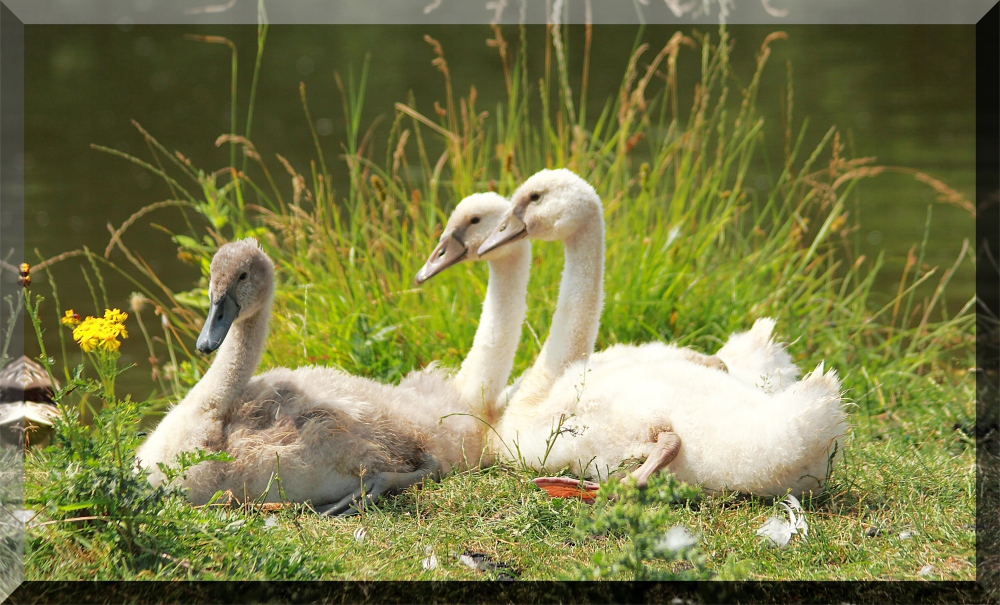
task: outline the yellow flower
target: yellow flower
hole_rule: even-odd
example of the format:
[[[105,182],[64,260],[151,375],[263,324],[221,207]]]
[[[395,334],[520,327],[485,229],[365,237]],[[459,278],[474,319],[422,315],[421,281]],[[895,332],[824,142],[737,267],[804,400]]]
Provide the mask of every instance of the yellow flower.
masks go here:
[[[76,341],[84,352],[90,352],[96,349],[109,353],[118,351],[121,343],[118,338],[127,338],[128,334],[123,322],[127,319],[127,314],[122,312],[118,309],[108,309],[103,318],[88,317],[74,329],[73,336]]]
[[[104,316],[104,320],[105,319],[111,322],[122,324],[124,323],[128,316],[128,314],[123,312],[119,309],[115,308],[116,309],[106,309]]]
[[[73,309],[71,309],[66,311],[64,317],[60,319],[62,324],[67,326],[74,327],[80,324],[81,319],[79,314],[75,313]]]
[[[81,324],[74,329],[73,334],[73,338],[79,345],[84,352],[88,353],[94,350],[100,343],[99,333],[104,321],[103,319],[96,319],[89,315]]]
[[[102,339],[100,343],[101,348],[108,352],[113,352],[118,350],[120,346],[120,343],[114,335],[108,334],[103,334]]]

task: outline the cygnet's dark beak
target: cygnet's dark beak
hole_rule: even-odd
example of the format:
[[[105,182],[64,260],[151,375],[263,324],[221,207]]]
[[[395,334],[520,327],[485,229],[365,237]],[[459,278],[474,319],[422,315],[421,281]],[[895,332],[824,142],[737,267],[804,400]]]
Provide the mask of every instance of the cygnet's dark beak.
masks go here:
[[[482,256],[493,250],[511,242],[519,240],[528,235],[527,227],[523,220],[524,207],[514,207],[500,224],[490,235],[477,251],[478,256]]]
[[[420,269],[415,277],[415,282],[419,285],[451,266],[458,263],[466,258],[468,251],[467,247],[456,232],[448,233],[431,254],[424,266]]]
[[[218,301],[212,303],[207,319],[196,343],[197,348],[201,353],[208,354],[219,348],[224,340],[234,321],[238,316],[240,307],[232,295],[225,292]]]

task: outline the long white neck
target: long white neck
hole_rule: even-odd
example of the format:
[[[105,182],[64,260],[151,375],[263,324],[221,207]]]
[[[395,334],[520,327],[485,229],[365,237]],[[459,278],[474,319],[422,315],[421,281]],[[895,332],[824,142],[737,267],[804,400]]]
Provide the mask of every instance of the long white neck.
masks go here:
[[[598,206],[596,216],[589,220],[569,238],[565,239],[565,262],[557,305],[547,339],[536,361],[523,380],[511,406],[529,406],[546,396],[554,383],[569,365],[589,356],[593,351],[597,336],[604,299],[605,226]]]
[[[192,388],[182,404],[191,402],[208,411],[213,410],[216,418],[227,418],[231,412],[233,405],[242,393],[258,367],[262,357],[268,334],[270,314],[270,304],[265,304],[257,313],[233,324],[218,351],[217,355],[212,364],[200,381]]]
[[[501,258],[490,261],[490,276],[479,324],[472,346],[456,376],[463,401],[467,402],[475,414],[492,424],[500,417],[499,398],[508,381],[521,335],[521,329],[527,309],[526,297],[530,273],[531,255],[530,243],[525,241],[512,244],[511,251]]]

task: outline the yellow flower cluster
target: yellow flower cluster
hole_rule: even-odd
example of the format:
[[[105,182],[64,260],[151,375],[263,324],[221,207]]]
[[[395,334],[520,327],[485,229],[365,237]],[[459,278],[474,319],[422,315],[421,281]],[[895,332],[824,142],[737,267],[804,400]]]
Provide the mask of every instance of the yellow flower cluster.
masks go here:
[[[74,329],[73,334],[74,339],[84,352],[90,352],[96,349],[109,353],[118,351],[120,345],[119,336],[123,339],[129,337],[124,323],[129,315],[118,309],[107,309],[103,318],[87,317]],[[73,322],[79,322],[77,315],[70,310],[62,320],[65,325],[74,325]]]
[[[81,323],[81,319],[79,314],[75,313],[73,309],[71,309],[66,311],[64,317],[60,319],[62,324],[71,327],[75,327]]]

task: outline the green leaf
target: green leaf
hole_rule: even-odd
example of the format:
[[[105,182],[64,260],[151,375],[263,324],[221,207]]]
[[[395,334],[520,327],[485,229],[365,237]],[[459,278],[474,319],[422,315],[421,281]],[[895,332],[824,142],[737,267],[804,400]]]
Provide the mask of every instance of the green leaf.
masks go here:
[[[62,511],[67,512],[88,508],[90,507],[106,505],[112,502],[112,500],[106,498],[104,499],[96,499],[83,501],[65,505],[58,505],[57,508]]]
[[[184,292],[179,292],[174,295],[175,299],[182,304],[197,308],[206,309],[210,308],[210,299],[207,288],[197,288]]]

